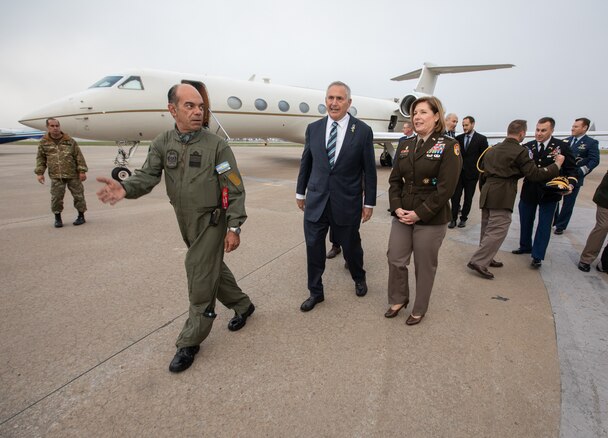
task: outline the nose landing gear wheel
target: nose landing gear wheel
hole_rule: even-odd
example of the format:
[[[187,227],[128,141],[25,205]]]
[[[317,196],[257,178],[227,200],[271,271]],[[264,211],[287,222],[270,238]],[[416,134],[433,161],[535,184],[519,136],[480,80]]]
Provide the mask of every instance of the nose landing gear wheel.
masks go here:
[[[131,175],[131,171],[128,168],[124,167],[117,167],[112,170],[112,178],[120,182],[125,180]]]

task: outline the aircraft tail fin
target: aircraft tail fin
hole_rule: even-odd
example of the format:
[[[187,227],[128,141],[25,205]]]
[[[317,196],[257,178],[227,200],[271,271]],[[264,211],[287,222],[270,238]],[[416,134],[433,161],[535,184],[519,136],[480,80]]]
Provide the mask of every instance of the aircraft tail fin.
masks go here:
[[[427,94],[433,94],[437,79],[440,74],[457,73],[480,71],[499,69],[510,68],[515,66],[512,64],[499,64],[477,65],[449,66],[439,66],[429,63],[424,63],[422,68],[410,72],[390,79],[396,81],[410,80],[411,79],[420,78],[414,91]]]

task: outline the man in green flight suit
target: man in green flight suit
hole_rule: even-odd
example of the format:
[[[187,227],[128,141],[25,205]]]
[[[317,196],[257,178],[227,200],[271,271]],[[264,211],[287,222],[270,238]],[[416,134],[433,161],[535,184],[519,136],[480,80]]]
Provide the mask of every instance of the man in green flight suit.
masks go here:
[[[246,219],[244,186],[231,149],[223,139],[203,129],[204,115],[204,103],[200,93],[193,86],[186,84],[176,84],[170,89],[168,95],[168,108],[175,121],[175,129],[162,133],[152,142],[144,165],[132,176],[121,183],[109,178],[96,178],[105,185],[96,193],[101,201],[112,205],[124,198],[133,199],[148,194],[160,181],[163,170],[165,174],[166,191],[174,208],[182,236],[188,248],[185,261],[190,305],[188,318],[176,342],[177,351],[168,369],[172,372],[181,372],[191,365],[202,341],[209,335],[215,315],[214,309],[216,298],[227,307],[236,311],[228,326],[232,332],[241,329],[255,309],[248,296],[239,288],[233,275],[223,260],[224,253],[237,249],[240,242],[240,226]]]

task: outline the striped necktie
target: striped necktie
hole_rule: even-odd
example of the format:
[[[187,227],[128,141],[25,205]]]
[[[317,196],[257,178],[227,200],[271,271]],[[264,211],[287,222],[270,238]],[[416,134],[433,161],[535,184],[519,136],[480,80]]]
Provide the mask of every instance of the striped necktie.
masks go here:
[[[337,139],[337,128],[338,124],[335,120],[332,124],[328,141],[326,148],[329,161],[330,168],[334,169],[333,168],[335,163],[335,159]]]

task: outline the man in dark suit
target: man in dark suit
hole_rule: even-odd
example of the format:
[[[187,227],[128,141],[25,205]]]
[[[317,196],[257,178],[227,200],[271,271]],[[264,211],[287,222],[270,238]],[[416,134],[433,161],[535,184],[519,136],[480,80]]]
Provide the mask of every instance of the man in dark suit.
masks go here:
[[[530,156],[536,163],[537,167],[545,167],[555,161],[555,156],[559,154],[564,155],[565,159],[560,171],[560,175],[568,178],[570,182],[570,191],[563,193],[556,193],[548,190],[544,183],[533,182],[525,178],[522,188],[519,205],[520,227],[520,245],[518,249],[511,251],[515,254],[531,254],[533,267],[537,268],[541,267],[550,238],[553,219],[558,202],[562,196],[570,194],[577,182],[578,171],[574,157],[567,142],[557,139],[552,136],[555,124],[555,119],[548,117],[543,117],[537,122],[534,140],[525,144],[529,151]],[[533,242],[532,233],[537,209],[539,213],[538,222]]]
[[[365,222],[371,218],[375,204],[377,181],[372,131],[370,127],[347,112],[351,104],[350,88],[342,82],[334,82],[328,86],[325,100],[328,116],[309,125],[306,131],[304,148],[297,182],[296,199],[298,207],[304,211],[304,230],[307,252],[308,288],[311,296],[301,304],[301,311],[308,312],[325,299],[322,278],[325,267],[325,241],[329,226],[337,242],[342,246],[345,259],[355,284],[356,296],[365,296],[367,289],[359,227],[361,222]]]
[[[456,137],[455,130],[456,127],[458,123],[458,117],[456,114],[452,113],[448,113],[445,117],[445,121],[446,129],[444,133],[444,135],[454,138]]]
[[[507,137],[503,142],[491,147],[483,157],[481,166],[483,170],[481,177],[484,182],[480,195],[480,207],[482,211],[480,243],[478,248],[471,258],[467,266],[471,269],[477,271],[483,278],[490,279],[495,278],[487,267],[502,267],[503,263],[494,259],[508,233],[517,192],[517,181],[524,176],[531,181],[546,181],[557,176],[564,159],[563,155],[556,155],[555,162],[546,167],[538,167],[530,157],[527,149],[520,144],[526,134],[528,123],[524,120],[514,120],[508,126]]]
[[[554,225],[555,225],[555,234],[563,234],[569,223],[578,193],[583,184],[585,176],[598,166],[600,160],[599,147],[598,141],[586,135],[590,125],[590,120],[586,118],[577,118],[572,126],[571,131],[572,135],[565,139],[569,144],[575,158],[578,171],[578,183],[574,188],[572,194],[563,198],[561,210],[558,203]]]
[[[475,124],[475,119],[471,116],[466,116],[463,120],[462,124],[464,132],[456,137],[461,147],[463,163],[460,179],[455,192],[451,199],[452,209],[452,219],[448,226],[450,228],[455,228],[459,211],[461,211],[460,221],[458,224],[459,229],[465,227],[471,207],[479,175],[477,168],[477,162],[481,154],[485,151],[488,146],[487,138],[474,130]],[[464,200],[462,204],[462,209],[460,202],[464,191]]]

